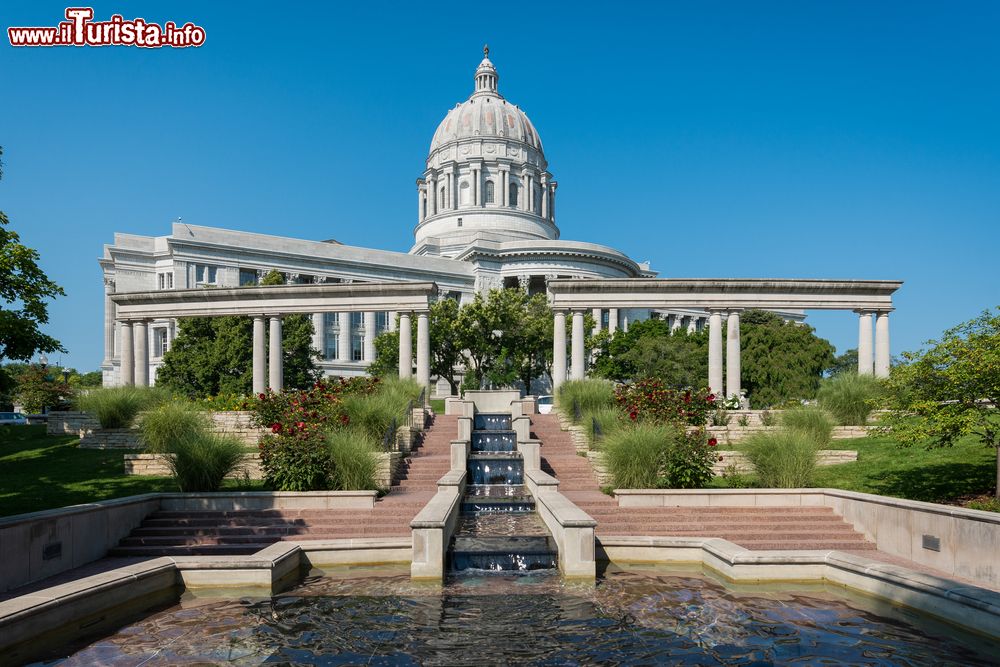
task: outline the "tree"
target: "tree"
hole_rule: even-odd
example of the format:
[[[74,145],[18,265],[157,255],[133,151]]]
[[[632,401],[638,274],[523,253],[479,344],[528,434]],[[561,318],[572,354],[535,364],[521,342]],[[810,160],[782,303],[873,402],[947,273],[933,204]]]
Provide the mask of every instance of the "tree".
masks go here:
[[[46,408],[52,408],[69,399],[73,392],[69,385],[53,378],[47,369],[37,365],[27,365],[17,377],[17,387],[14,394],[14,401],[21,406],[27,413],[40,413]]]
[[[672,387],[700,387],[707,383],[707,332],[688,333],[684,328],[671,332],[667,321],[656,319],[633,322],[628,331],[618,330],[613,335],[603,332],[594,338],[594,346],[600,349],[594,365],[594,374],[620,382],[635,379],[658,379]]]
[[[850,349],[842,354],[835,357],[833,365],[825,371],[828,376],[835,376],[844,372],[851,373],[857,373],[859,365],[858,349]]]
[[[890,410],[881,420],[880,431],[895,438],[903,447],[925,442],[928,447],[952,446],[961,436],[973,435],[984,445],[997,450],[997,494],[1000,498],[1000,416],[996,415],[1000,402],[1000,314],[987,310],[980,316],[944,332],[940,341],[927,341],[928,349],[902,354],[902,363],[894,366],[886,383],[886,407]]]
[[[823,371],[833,365],[835,348],[826,340],[816,336],[813,328],[804,324],[785,321],[774,313],[758,310],[747,310],[741,317],[741,337],[742,387],[747,391],[751,406],[756,409],[770,407],[791,400],[815,398]]]
[[[246,395],[252,393],[252,363],[253,329],[252,319],[245,316],[229,316],[216,318],[191,318],[181,321],[177,337],[157,373],[157,383],[194,398],[228,394]],[[311,318],[305,315],[288,315],[283,318],[282,342],[284,370],[284,385],[289,388],[306,388],[320,377],[314,362],[320,352],[311,348],[313,330]],[[262,281],[262,285],[282,284],[284,280],[280,273],[272,271]]]
[[[38,352],[66,351],[55,338],[42,333],[40,326],[48,323],[47,299],[65,295],[64,290],[48,278],[38,265],[39,255],[36,251],[21,244],[17,233],[8,228],[9,220],[4,212],[0,210],[0,302],[0,358],[19,360],[28,360]]]

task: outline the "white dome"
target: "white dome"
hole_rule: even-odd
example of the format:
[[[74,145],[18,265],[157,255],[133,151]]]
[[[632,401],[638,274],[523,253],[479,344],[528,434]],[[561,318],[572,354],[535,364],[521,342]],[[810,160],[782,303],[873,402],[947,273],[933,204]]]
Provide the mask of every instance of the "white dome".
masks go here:
[[[469,99],[450,110],[438,127],[433,137],[430,148],[431,153],[447,143],[464,139],[492,137],[520,142],[542,153],[542,145],[539,135],[525,113],[515,105],[508,103],[498,91],[496,70],[487,56],[480,64],[475,75],[476,89]]]

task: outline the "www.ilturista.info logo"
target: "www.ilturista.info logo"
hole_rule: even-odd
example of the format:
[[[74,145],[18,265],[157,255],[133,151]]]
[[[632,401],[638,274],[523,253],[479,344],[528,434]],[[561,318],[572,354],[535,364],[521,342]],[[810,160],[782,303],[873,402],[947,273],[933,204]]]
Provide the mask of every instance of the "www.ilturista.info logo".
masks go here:
[[[205,43],[206,36],[205,29],[190,22],[180,26],[171,20],[162,25],[148,22],[142,18],[127,20],[118,14],[112,15],[108,21],[93,21],[94,11],[89,7],[70,7],[65,10],[66,21],[61,21],[56,27],[11,27],[7,29],[10,44],[15,47],[94,46],[134,46],[146,48],[173,47],[177,48],[198,47]]]

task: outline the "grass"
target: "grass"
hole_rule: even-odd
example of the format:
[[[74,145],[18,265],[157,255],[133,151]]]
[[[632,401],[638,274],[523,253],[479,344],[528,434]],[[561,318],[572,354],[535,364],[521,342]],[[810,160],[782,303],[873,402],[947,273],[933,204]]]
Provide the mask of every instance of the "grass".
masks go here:
[[[585,380],[575,380],[564,382],[557,391],[556,401],[559,408],[570,418],[575,420],[574,405],[578,408],[581,414],[614,405],[614,386],[610,381],[598,379],[587,379]]]
[[[76,408],[95,415],[103,428],[129,428],[140,411],[151,408],[170,398],[168,392],[158,387],[119,386],[118,387],[95,388],[77,397]]]
[[[832,414],[841,425],[857,426],[866,424],[875,404],[880,388],[878,380],[870,375],[860,375],[856,373],[842,373],[822,381],[817,397],[821,406]]]
[[[797,407],[784,412],[780,419],[780,430],[798,433],[810,440],[816,449],[826,449],[832,440],[832,435],[835,423],[832,417],[824,410],[813,407]]]
[[[756,434],[747,440],[746,456],[756,469],[756,475],[761,485],[767,488],[800,488],[810,486],[816,467],[816,453],[818,449],[816,435],[807,430],[785,427],[773,432]]]
[[[606,437],[601,444],[606,466],[616,488],[627,489],[644,489],[659,488],[663,483],[662,470],[664,462],[664,451],[676,437],[676,433],[667,427],[641,424],[628,428],[620,429]]]
[[[44,426],[26,426],[0,427],[0,517],[151,492],[169,492],[177,490],[172,477],[125,476],[122,453],[118,451],[77,449],[77,436],[46,436]],[[223,488],[247,490],[261,490],[260,482],[248,484],[227,480]]]
[[[429,399],[429,405],[436,415],[445,415],[445,399]]]
[[[586,431],[592,447],[599,445],[595,437],[594,429],[595,423],[600,431],[602,439],[607,437],[619,430],[622,426],[621,415],[618,409],[612,405],[607,407],[597,408],[588,411],[583,414],[581,422]]]
[[[376,476],[378,468],[378,461],[375,454],[381,443],[375,440],[359,429],[348,429],[331,432],[327,438],[333,460],[333,488],[340,490],[368,490],[376,488]]]

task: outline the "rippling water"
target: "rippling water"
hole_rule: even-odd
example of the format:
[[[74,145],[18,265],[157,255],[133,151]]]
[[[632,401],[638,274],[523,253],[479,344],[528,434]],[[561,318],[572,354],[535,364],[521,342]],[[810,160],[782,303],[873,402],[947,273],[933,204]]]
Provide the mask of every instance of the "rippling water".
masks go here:
[[[698,665],[996,665],[988,644],[872,599],[843,597],[817,586],[801,592],[776,592],[763,588],[731,589],[703,576],[652,571],[610,571],[596,587],[564,584],[558,578],[504,577],[462,578],[437,589],[411,583],[405,574],[377,577],[357,576],[311,580],[291,592],[266,600],[188,602],[151,616],[76,651],[62,665],[274,664],[467,665],[522,664],[561,665],[588,664],[614,665],[667,664]]]

